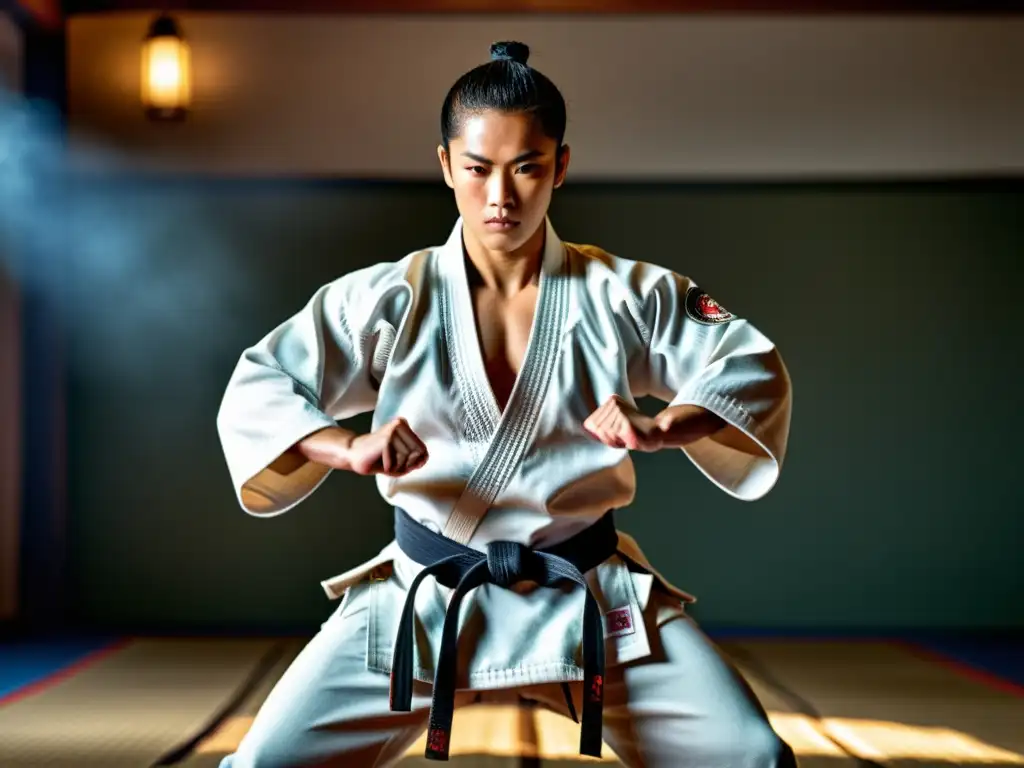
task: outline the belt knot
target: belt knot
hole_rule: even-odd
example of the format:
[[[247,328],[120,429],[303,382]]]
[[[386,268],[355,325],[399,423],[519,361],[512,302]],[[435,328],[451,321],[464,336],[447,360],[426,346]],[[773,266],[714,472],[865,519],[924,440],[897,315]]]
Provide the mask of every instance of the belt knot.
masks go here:
[[[495,584],[503,588],[507,588],[528,577],[527,570],[530,563],[531,550],[521,543],[509,541],[497,541],[487,544],[487,557],[488,569]]]

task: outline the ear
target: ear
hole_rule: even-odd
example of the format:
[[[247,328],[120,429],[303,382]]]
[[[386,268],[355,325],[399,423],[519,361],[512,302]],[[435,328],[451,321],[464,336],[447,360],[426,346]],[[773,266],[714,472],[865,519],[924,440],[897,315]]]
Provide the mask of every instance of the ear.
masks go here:
[[[454,189],[454,184],[451,172],[450,159],[449,153],[445,150],[443,145],[439,144],[437,148],[438,157],[442,170],[443,175],[446,185],[450,188]]]
[[[570,149],[568,145],[563,144],[559,150],[555,177],[554,188],[560,188],[565,180],[570,158]]]

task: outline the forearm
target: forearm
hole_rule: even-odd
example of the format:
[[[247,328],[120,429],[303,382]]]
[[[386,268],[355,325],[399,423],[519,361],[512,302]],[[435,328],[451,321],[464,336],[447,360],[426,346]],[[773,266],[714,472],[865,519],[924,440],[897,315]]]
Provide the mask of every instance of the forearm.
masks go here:
[[[346,453],[358,433],[336,426],[318,430],[299,441],[272,463],[269,468],[281,474],[289,474],[310,461],[341,470],[350,470]]]
[[[664,448],[681,448],[691,443],[718,432],[727,426],[727,422],[719,416],[704,408],[694,405],[677,405],[662,410],[655,418],[655,422],[661,431],[661,437]]]

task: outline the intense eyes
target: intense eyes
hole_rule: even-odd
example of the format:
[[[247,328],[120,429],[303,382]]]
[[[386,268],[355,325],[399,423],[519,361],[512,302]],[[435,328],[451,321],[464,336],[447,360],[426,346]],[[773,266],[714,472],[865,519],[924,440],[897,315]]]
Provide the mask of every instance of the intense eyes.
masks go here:
[[[526,163],[516,168],[516,173],[525,174],[529,174],[537,171],[541,167],[535,163]],[[473,176],[484,176],[488,174],[488,169],[485,167],[477,165],[466,168]]]

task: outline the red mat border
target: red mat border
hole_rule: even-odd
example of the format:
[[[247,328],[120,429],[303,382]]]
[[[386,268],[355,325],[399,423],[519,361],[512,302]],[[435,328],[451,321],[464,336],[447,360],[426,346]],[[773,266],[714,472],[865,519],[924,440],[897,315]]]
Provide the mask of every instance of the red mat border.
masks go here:
[[[767,637],[763,635],[738,633],[739,634],[711,638],[716,645],[731,642],[744,642],[774,640],[789,642],[825,643],[830,642],[887,644],[901,649],[924,660],[943,667],[956,674],[990,688],[1018,697],[1024,698],[1024,685],[983,669],[934,649],[922,643],[906,639],[887,637],[883,635],[868,635],[853,637],[831,634],[821,637],[809,637],[774,635]]]
[[[1019,697],[1024,698],[1024,685],[1012,681],[936,650],[915,642],[906,640],[891,640],[891,644],[901,648],[925,660],[936,664],[964,677],[993,689]]]
[[[72,677],[102,660],[119,652],[132,642],[131,638],[126,638],[87,654],[82,658],[39,679],[23,686],[0,697],[0,707],[10,705],[42,692]]]

